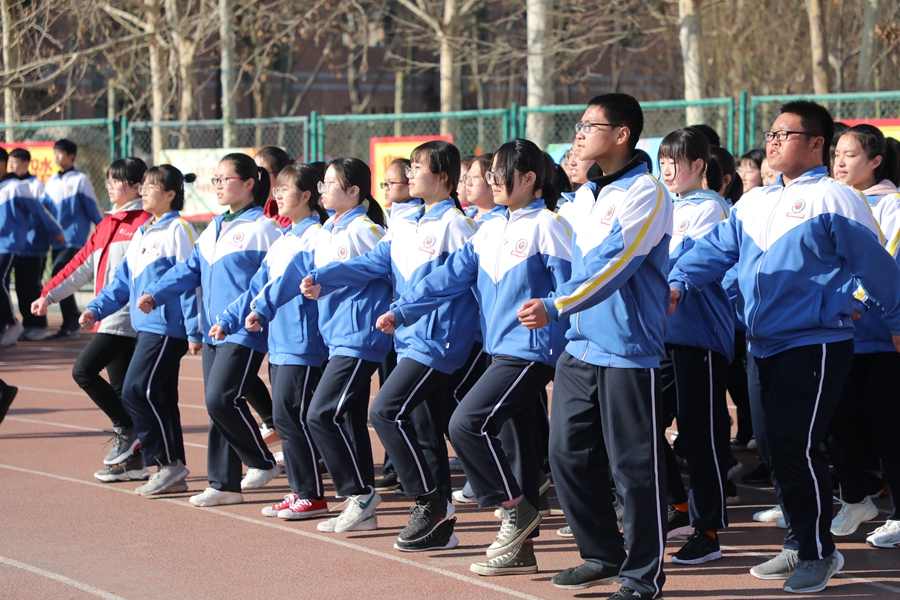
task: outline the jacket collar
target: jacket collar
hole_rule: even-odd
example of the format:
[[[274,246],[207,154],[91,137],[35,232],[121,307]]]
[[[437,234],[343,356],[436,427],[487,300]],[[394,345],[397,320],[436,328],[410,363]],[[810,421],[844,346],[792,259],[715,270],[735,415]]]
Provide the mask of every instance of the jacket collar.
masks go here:
[[[288,235],[292,235],[299,237],[309,228],[320,224],[319,215],[315,214],[290,227],[285,233]]]
[[[826,166],[822,165],[814,168],[804,173],[790,182],[788,185],[792,185],[793,183],[812,179],[816,179],[828,176],[828,171]],[[783,174],[779,174],[778,178],[774,185],[782,187],[786,187],[783,181]]]
[[[597,179],[590,181],[595,185],[593,190],[595,201],[601,190],[609,184],[620,189],[628,189],[637,178],[649,172],[649,170],[645,162],[641,159],[639,154],[635,153],[631,160],[621,169],[614,173],[608,175],[604,175]]]
[[[417,211],[410,211],[408,215],[406,214],[401,217],[408,220],[418,221],[417,222],[423,219],[440,219],[444,213],[455,208],[456,204],[452,198],[448,198],[436,204],[431,210],[426,212],[424,202]]]
[[[327,220],[323,227],[330,231],[346,228],[348,224],[360,216],[366,216],[366,209],[364,205],[360,204],[342,215],[336,223],[337,215],[333,216]]]
[[[121,207],[107,212],[106,214],[110,215],[114,215],[118,217],[124,217],[127,212],[137,210],[142,210],[142,202],[139,198],[131,201]]]
[[[177,211],[170,211],[157,221],[156,221],[151,224],[149,221],[140,227],[141,231],[145,232],[151,229],[162,225],[180,217],[180,213]]]
[[[537,198],[527,205],[515,211],[510,214],[508,207],[503,207],[503,216],[509,220],[519,219],[523,216],[546,208],[546,204],[543,198]]]

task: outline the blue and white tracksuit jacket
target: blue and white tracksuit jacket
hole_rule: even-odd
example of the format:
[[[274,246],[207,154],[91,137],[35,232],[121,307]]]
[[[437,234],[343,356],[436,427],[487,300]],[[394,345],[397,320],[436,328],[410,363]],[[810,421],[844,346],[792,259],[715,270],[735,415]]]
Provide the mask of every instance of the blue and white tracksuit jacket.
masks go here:
[[[517,314],[519,307],[530,298],[547,296],[568,280],[571,274],[572,235],[568,225],[557,215],[547,210],[543,199],[539,199],[509,215],[507,208],[482,224],[477,233],[462,247],[449,256],[443,265],[404,292],[390,307],[397,325],[409,326],[454,298],[467,298],[473,285],[481,312],[480,322],[484,335],[484,351],[490,355],[505,355],[554,366],[565,345],[565,334],[569,323],[552,323],[538,330],[528,330],[520,325]],[[470,330],[472,323],[469,316],[457,320],[453,327]]]
[[[20,255],[27,247],[27,236],[30,224],[36,207],[29,186],[11,174],[0,179],[0,254],[9,255]]]
[[[61,226],[66,238],[63,243],[53,242],[53,251],[65,248],[80,248],[84,246],[91,231],[91,225],[97,225],[102,219],[93,188],[87,176],[73,168],[63,173],[58,173],[47,181],[41,202]]]
[[[346,286],[356,288],[380,277],[390,278],[395,299],[443,264],[452,253],[463,246],[476,230],[474,223],[459,210],[451,198],[438,203],[426,212],[424,206],[392,216],[390,228],[385,236],[372,250],[345,263],[332,263],[317,269],[310,274],[316,282],[324,287]],[[443,373],[451,374],[465,363],[473,344],[475,327],[459,325],[473,323],[477,314],[476,300],[472,294],[466,294],[445,303],[427,319],[412,325],[398,327],[393,337],[398,359],[409,358]]]
[[[198,238],[188,259],[171,270],[160,280],[147,286],[141,293],[151,294],[157,306],[165,304],[189,290],[202,286],[202,299],[200,320],[204,343],[214,345],[229,343],[241,345],[262,353],[267,351],[266,332],[252,333],[243,328],[233,332],[222,342],[210,338],[208,334],[216,316],[225,310],[227,306],[249,288],[251,279],[257,272],[270,246],[282,236],[281,228],[265,216],[261,207],[255,206],[229,222],[224,221],[224,215],[217,216]]]
[[[391,297],[391,288],[388,277],[368,278],[365,285],[355,287],[327,288],[323,286],[318,304],[319,330],[329,350],[329,357],[344,356],[380,363],[391,349],[391,338],[375,328],[376,319],[388,309]],[[343,263],[369,251],[384,237],[384,229],[369,219],[364,206],[360,205],[345,213],[338,219],[332,217],[318,230],[315,242],[314,266],[321,269],[332,262]],[[264,287],[251,303],[251,309],[265,321],[271,321],[281,305],[300,294],[299,287],[304,278],[315,273],[304,260],[292,260],[281,277]]]
[[[666,343],[705,349],[719,353],[731,361],[734,348],[734,323],[733,308],[727,293],[720,281],[713,281],[701,292],[693,295],[669,318],[665,339]],[[718,193],[708,190],[697,190],[675,199],[673,218],[674,227],[670,244],[670,266],[674,266],[679,258],[688,251],[715,226],[728,218],[727,204]]]
[[[882,248],[883,236],[864,197],[857,191],[828,177],[823,165],[805,173],[785,186],[780,178],[777,184],[751,190],[732,211],[729,220],[716,226],[679,260],[670,274],[670,283],[681,291],[681,302],[721,276],[735,263],[738,268],[738,285],[744,301],[744,321],[748,327],[749,351],[756,357],[765,358],[795,347],[848,340],[854,336],[852,293],[857,289],[854,275],[884,312],[883,321],[890,332],[900,335],[900,265]]]
[[[498,205],[480,217],[477,216],[478,207],[472,207],[466,212],[467,216],[471,218],[476,227],[479,228],[486,222],[499,216],[505,216],[508,211],[506,207]],[[475,341],[480,344],[484,343],[483,331],[481,324],[481,319],[476,319]],[[478,294],[473,288],[473,293]]]
[[[868,310],[863,312],[863,317],[853,323],[855,328],[854,339],[854,352],[858,354],[865,354],[885,352],[896,352],[892,340],[889,326],[885,320],[883,311],[877,306],[870,306]],[[900,193],[895,192],[887,194],[866,196],[874,217],[878,223],[884,236],[884,247],[896,261],[900,262]]]
[[[153,224],[146,223],[137,230],[113,278],[87,306],[99,321],[116,312],[129,303],[134,304],[148,286],[157,281],[177,265],[184,263],[191,254],[196,235],[191,225],[181,217],[177,211],[171,211]],[[196,287],[182,293],[178,302],[157,305],[148,315],[138,310],[129,310],[133,330],[197,342],[202,339],[198,310]]]
[[[280,278],[292,261],[305,266],[300,269],[306,271],[314,269],[314,258],[315,242],[321,227],[318,215],[314,215],[284,230],[284,236],[272,244],[259,270],[250,283],[250,288],[216,317],[216,322],[228,333],[243,329],[246,316],[252,311],[252,302],[270,283]],[[318,328],[318,303],[298,294],[279,310],[272,321],[265,326],[268,332],[268,362],[277,366],[292,365],[303,365],[321,367],[329,354]]]
[[[667,276],[669,269],[669,245],[673,224],[673,203],[665,187],[649,173],[646,164],[633,159],[633,167],[598,191],[595,181],[579,187],[574,201],[566,204],[562,216],[571,224],[574,238],[571,279],[542,301],[552,322],[570,318],[567,350],[572,356],[595,366],[623,368],[658,368],[660,359],[665,354],[664,339],[666,330],[669,299]]]
[[[27,257],[45,257],[55,237],[64,232],[55,219],[41,202],[45,188],[43,182],[34,175],[29,175],[20,179],[31,189],[33,200],[28,201],[32,208],[31,220],[28,230],[26,247],[17,255]]]

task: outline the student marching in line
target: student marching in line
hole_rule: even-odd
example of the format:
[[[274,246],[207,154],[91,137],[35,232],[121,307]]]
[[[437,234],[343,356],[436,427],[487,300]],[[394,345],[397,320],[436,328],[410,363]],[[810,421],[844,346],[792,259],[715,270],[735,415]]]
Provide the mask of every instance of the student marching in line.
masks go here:
[[[391,347],[391,339],[375,330],[374,318],[388,308],[391,296],[390,285],[385,278],[374,278],[362,286],[327,289],[318,304],[318,328],[329,350],[329,359],[310,403],[307,419],[312,438],[324,460],[338,495],[346,498],[346,506],[339,516],[319,523],[317,529],[324,532],[366,531],[377,528],[376,508],[382,499],[374,487],[374,468],[367,422],[371,378]],[[318,187],[323,207],[336,212],[319,230],[315,244],[314,265],[318,269],[333,263],[342,263],[371,250],[384,236],[385,214],[371,195],[371,171],[365,163],[356,158],[339,158],[332,161]],[[300,285],[309,272],[304,261],[292,261],[281,277],[270,284],[252,301],[251,308],[263,326],[274,318],[279,305],[288,302],[302,291]]]
[[[16,344],[24,329],[17,319],[9,289],[10,283],[10,274],[18,254],[27,248],[29,228],[32,219],[37,217],[36,205],[30,187],[19,179],[15,173],[6,173],[7,153],[5,149],[0,148],[0,287],[0,347],[8,347]]]
[[[444,265],[407,290],[391,306],[391,311],[378,319],[378,327],[388,333],[429,321],[458,298],[468,298],[474,288],[479,305],[486,353],[492,356],[491,364],[459,404],[450,421],[449,433],[480,507],[501,505],[502,524],[496,539],[487,550],[488,561],[471,565],[472,572],[487,576],[537,572],[531,537],[541,520],[538,509],[540,455],[534,440],[539,411],[537,390],[544,387],[553,377],[553,366],[564,345],[565,326],[557,324],[535,333],[520,328],[516,312],[521,303],[533,296],[549,294],[570,276],[571,236],[567,225],[549,209],[556,201],[555,192],[544,201],[544,191],[554,189],[543,181],[543,160],[540,150],[529,140],[517,140],[500,146],[493,159],[493,169],[486,173],[496,203],[504,207],[494,218],[483,223],[478,232],[461,248],[449,256]]]
[[[116,311],[107,313],[93,328],[95,333],[76,360],[72,370],[73,379],[111,421],[114,435],[112,447],[103,462],[109,467],[94,474],[100,481],[116,481],[129,479],[129,472],[142,472],[143,458],[133,455],[140,447],[140,440],[135,430],[132,418],[123,401],[123,387],[135,347],[137,332],[134,328],[130,308],[127,302]],[[113,209],[99,224],[84,246],[45,286],[40,298],[33,303],[31,309],[33,314],[44,316],[50,304],[59,302],[75,293],[91,280],[95,281],[95,296],[114,281],[119,267],[140,227],[153,216],[143,208],[140,192],[147,166],[141,159],[131,157],[114,161],[107,170],[106,187]],[[158,186],[161,174],[157,172],[149,189]],[[169,190],[174,194],[181,194],[180,186]],[[106,368],[108,381],[99,374]]]
[[[44,196],[40,200],[64,230],[65,241],[54,241],[51,254],[53,263],[52,276],[56,276],[71,260],[84,245],[90,233],[91,225],[98,225],[102,219],[98,206],[95,193],[88,177],[74,168],[77,151],[76,144],[66,139],[60,139],[54,145],[54,160],[61,170],[46,182]],[[80,313],[74,295],[61,300],[60,305],[63,316],[63,323],[59,331],[48,339],[64,339],[78,333]]]
[[[398,358],[398,364],[378,392],[370,408],[370,420],[396,470],[405,495],[416,497],[407,526],[399,535],[395,547],[403,552],[456,547],[452,521],[437,535],[431,534],[451,516],[449,464],[445,440],[444,389],[449,376],[463,365],[472,347],[475,328],[459,325],[477,314],[475,298],[471,293],[446,304],[429,319],[397,330],[393,339]],[[431,141],[416,147],[411,154],[411,167],[407,172],[410,194],[423,202],[421,207],[392,216],[389,232],[371,251],[346,262],[319,267],[304,280],[304,286],[343,287],[358,288],[377,278],[388,278],[392,283],[395,298],[442,265],[448,256],[464,245],[477,229],[463,213],[455,196],[461,167],[456,146],[444,141]]]
[[[42,204],[39,211],[36,207],[29,226],[28,244],[17,256],[14,264],[17,300],[22,317],[23,332],[19,338],[20,341],[40,341],[48,337],[46,316],[33,315],[30,309],[32,302],[41,297],[42,281],[48,252],[53,238],[58,242],[64,241],[64,235],[60,226]],[[9,152],[8,166],[10,171],[14,173],[30,187],[33,196],[38,202],[44,196],[44,183],[29,171],[31,154],[23,148],[15,148]]]
[[[122,388],[122,400],[133,423],[142,456],[132,456],[94,475],[102,481],[146,478],[149,474],[145,465],[158,465],[157,469],[148,482],[134,490],[137,495],[147,496],[167,492],[187,492],[185,479],[188,474],[178,402],[178,378],[181,359],[189,348],[194,355],[202,348],[195,289],[182,294],[179,302],[159,306],[147,314],[130,311],[132,328],[137,332]],[[151,217],[136,232],[112,278],[82,314],[80,322],[85,329],[92,329],[96,322],[116,313],[128,304],[133,304],[144,289],[191,255],[195,237],[194,229],[178,214],[184,205],[184,185],[195,180],[194,174],[184,174],[170,164],[147,169],[140,186],[142,207]]]
[[[729,458],[729,424],[725,393],[727,366],[733,353],[733,320],[731,304],[721,282],[714,282],[669,318],[665,337],[666,351],[660,366],[665,424],[677,417],[679,450],[688,462],[691,477],[690,496],[686,494],[674,453],[663,437],[669,494],[669,517],[668,538],[685,533],[693,533],[682,548],[672,556],[672,562],[683,564],[700,564],[722,557],[717,531],[727,526],[724,486]],[[670,193],[675,195],[673,218],[674,227],[669,246],[671,265],[716,225],[728,218],[727,202],[716,192],[702,188],[711,158],[709,143],[699,130],[690,127],[677,130],[663,137],[658,154],[661,176]]]
[[[738,173],[741,177],[743,194],[747,193],[754,188],[763,186],[761,169],[763,160],[765,159],[765,150],[760,148],[754,148],[742,155],[739,161]]]
[[[221,160],[212,179],[220,205],[229,207],[225,214],[215,218],[198,239],[189,258],[146,287],[137,302],[138,309],[146,313],[198,287],[202,287],[201,328],[204,334],[202,353],[206,404],[210,417],[208,452],[208,487],[202,493],[189,498],[192,505],[204,507],[244,502],[241,490],[262,487],[278,475],[280,470],[266,445],[244,398],[245,388],[250,377],[257,374],[267,348],[265,334],[238,330],[227,336],[223,342],[209,336],[215,317],[246,290],[271,245],[282,236],[280,229],[262,213],[262,208],[268,197],[270,183],[267,171],[257,166],[248,155],[233,152]],[[242,462],[248,466],[248,474],[241,480]]]
[[[884,479],[890,492],[891,510],[884,524],[870,533],[865,540],[870,546],[882,548],[900,548],[900,441],[897,434],[900,421],[900,404],[896,400],[896,392],[900,384],[900,355],[894,349],[887,323],[883,320],[880,308],[872,306],[855,322],[853,364],[831,427],[832,441],[840,448],[832,456],[841,491],[840,498],[842,506],[830,525],[833,536],[846,536],[854,533],[862,522],[878,518],[878,510],[868,495],[863,470],[870,444],[876,447]],[[887,144],[883,133],[873,125],[861,124],[848,129],[838,140],[834,160],[834,178],[864,193],[884,236],[884,246],[895,260],[900,260],[900,192],[896,189],[900,179],[900,163],[895,149]]]
[[[465,185],[467,197],[470,205],[465,214],[479,225],[484,221],[494,217],[499,213],[504,212],[505,208],[494,203],[492,186],[488,184],[485,178],[491,167],[493,156],[491,152],[473,158],[467,172],[461,176]]]
[[[316,453],[307,422],[310,401],[321,378],[322,366],[329,354],[318,328],[318,312],[316,303],[298,296],[290,302],[267,324],[269,377],[272,388],[274,423],[281,436],[284,464],[291,490],[281,502],[263,508],[262,514],[291,520],[311,517],[328,511]],[[319,204],[318,185],[321,173],[315,167],[303,164],[290,164],[279,173],[274,193],[280,217],[291,219],[292,226],[286,229],[284,236],[272,244],[258,272],[250,282],[250,288],[220,314],[210,332],[212,338],[222,342],[232,332],[239,331],[244,327],[253,332],[261,330],[258,316],[250,310],[251,302],[272,281],[280,277],[292,260],[305,265],[307,270],[312,270],[315,245],[321,226],[329,216]]]
[[[895,348],[900,350],[900,265],[882,248],[883,236],[862,194],[827,177],[826,160],[834,123],[826,108],[804,100],[785,103],[766,137],[769,165],[782,173],[775,184],[750,191],[731,213],[728,221],[717,226],[679,259],[669,276],[672,309],[723,275],[732,265],[737,264],[751,359],[760,384],[759,394],[751,394],[751,410],[759,453],[771,468],[772,479],[789,529],[780,555],[751,569],[751,574],[762,579],[786,579],[783,590],[794,593],[820,592],[845,562],[831,535],[832,485],[826,461],[819,449],[839,401],[853,358],[852,298],[858,281],[884,313],[883,320]]]
[[[553,322],[569,320],[568,344],[556,364],[550,436],[550,461],[557,493],[585,563],[556,574],[550,582],[566,590],[623,582],[621,589],[610,598],[659,598],[665,578],[662,567],[667,523],[665,498],[666,480],[662,444],[662,409],[658,362],[663,355],[667,306],[665,302],[673,203],[663,185],[651,176],[642,156],[635,148],[643,128],[643,113],[637,100],[625,94],[605,94],[592,99],[576,129],[575,151],[580,160],[595,160],[604,175],[581,187],[564,215],[573,228],[572,277],[551,296],[527,301],[519,311],[520,322],[533,331]],[[608,471],[611,466],[617,492],[623,496],[626,555],[610,492]]]

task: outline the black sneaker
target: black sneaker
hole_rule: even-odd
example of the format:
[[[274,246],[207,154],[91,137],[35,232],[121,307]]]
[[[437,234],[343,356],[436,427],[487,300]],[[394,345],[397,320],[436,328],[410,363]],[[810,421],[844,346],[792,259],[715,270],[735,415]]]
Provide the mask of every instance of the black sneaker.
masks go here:
[[[536,574],[538,570],[532,540],[526,540],[525,542],[510,552],[480,563],[474,563],[470,565],[470,571],[483,576],[494,576],[528,574]]]
[[[679,511],[673,506],[670,505],[668,511],[668,525],[667,540],[677,536],[689,534],[694,530],[690,523],[690,514]]]
[[[10,407],[18,392],[18,387],[4,384],[4,385],[0,391],[0,424],[3,421]]]
[[[760,465],[755,469],[747,473],[742,476],[742,482],[750,484],[768,484],[772,482],[770,478],[771,474],[769,469],[764,463],[760,463]]]
[[[643,598],[644,596],[640,593],[630,588],[622,586],[622,588],[608,598],[607,600],[615,600],[626,599]],[[655,600],[661,600],[663,596],[657,596]]]
[[[149,479],[150,475],[149,470],[145,468],[142,458],[140,450],[139,450],[123,462],[115,465],[110,465],[94,474],[95,478],[104,483],[113,482]]]
[[[405,552],[419,552],[435,550],[451,549],[456,547],[459,542],[454,533],[454,529],[456,518],[455,517],[448,519],[443,519],[431,534],[420,540],[415,542],[405,542],[399,541],[394,544],[395,549]]]
[[[408,524],[398,536],[398,541],[408,543],[414,542],[422,540],[434,531],[446,517],[447,509],[447,502],[442,499],[435,502],[427,502],[423,504],[417,503],[410,508],[410,516]]]
[[[375,489],[380,492],[396,489],[400,484],[398,476],[395,471],[386,472],[381,479],[375,483]]]
[[[696,565],[722,558],[722,554],[718,538],[714,539],[704,532],[696,529],[681,549],[672,556],[671,561],[678,564]]]
[[[748,450],[747,445],[749,442],[750,438],[744,438],[736,437],[730,439],[730,446],[732,451],[743,451]]]
[[[554,586],[563,589],[577,590],[600,585],[610,585],[619,583],[623,580],[619,577],[619,569],[607,569],[601,572],[597,571],[586,564],[583,564],[576,567],[567,569],[558,573],[552,577],[551,582]]]
[[[502,520],[501,527],[494,541],[486,550],[487,558],[493,558],[510,552],[523,542],[528,536],[539,524],[542,518],[536,509],[527,502],[523,497],[516,505],[509,508],[500,508],[495,514],[499,513]]]
[[[50,340],[63,340],[70,339],[74,338],[78,336],[78,329],[71,330],[61,329],[54,334],[45,339]]]

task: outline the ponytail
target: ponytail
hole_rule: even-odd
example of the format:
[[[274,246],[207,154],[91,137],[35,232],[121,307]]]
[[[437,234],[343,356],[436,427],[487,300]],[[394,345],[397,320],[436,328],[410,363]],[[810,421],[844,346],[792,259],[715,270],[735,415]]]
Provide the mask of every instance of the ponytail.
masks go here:
[[[359,191],[360,204],[365,206],[368,218],[383,228],[387,228],[385,213],[380,205],[371,194],[372,185],[371,178],[371,171],[367,164],[358,158],[337,158],[331,161],[329,167],[333,169],[344,189],[353,186],[358,187]]]
[[[367,192],[362,203],[366,208],[366,213],[368,218],[383,228],[387,229],[387,225],[384,211],[381,206],[369,192]]]

